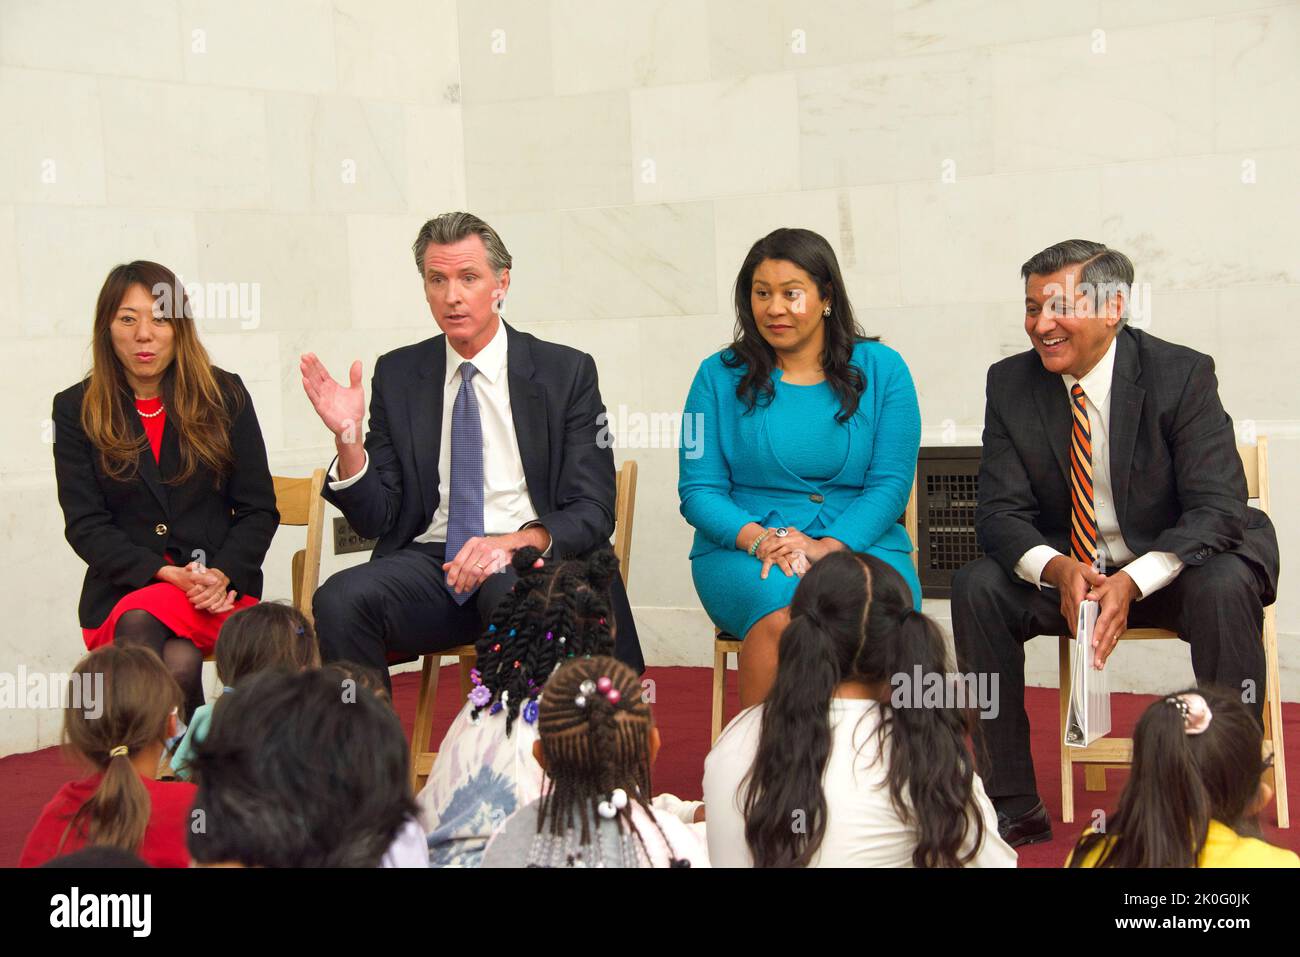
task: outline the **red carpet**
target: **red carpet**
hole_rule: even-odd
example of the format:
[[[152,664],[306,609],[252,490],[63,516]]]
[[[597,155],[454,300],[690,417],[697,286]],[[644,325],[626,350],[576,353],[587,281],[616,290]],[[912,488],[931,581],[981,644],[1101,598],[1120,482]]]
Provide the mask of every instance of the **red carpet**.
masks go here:
[[[650,668],[646,674],[663,743],[654,774],[655,792],[669,791],[685,799],[700,799],[703,760],[708,748],[711,675],[707,668]],[[1060,802],[1057,695],[1055,689],[1028,689],[1028,708],[1033,724],[1033,752],[1041,796],[1053,818],[1056,840],[1020,850],[1022,867],[1060,867],[1077,833],[1083,829],[1094,807],[1113,811],[1126,774],[1109,771],[1107,792],[1085,792],[1082,769],[1076,769],[1076,824],[1059,824]],[[75,775],[57,748],[0,758],[0,792],[6,799],[0,807],[0,866],[15,867],[25,838],[40,811],[59,786]],[[1290,771],[1293,824],[1300,825],[1296,779],[1300,772],[1300,704],[1284,705],[1286,752]],[[455,666],[448,666],[440,677],[433,741],[439,741],[460,705]],[[413,720],[419,673],[408,673],[394,678],[394,700],[408,738]],[[1115,728],[1118,734],[1130,734],[1137,717],[1152,699],[1148,696],[1117,694],[1112,697]],[[1263,820],[1266,840],[1300,852],[1300,826],[1285,830],[1274,827],[1271,807]],[[737,712],[735,673],[730,676],[728,718]]]

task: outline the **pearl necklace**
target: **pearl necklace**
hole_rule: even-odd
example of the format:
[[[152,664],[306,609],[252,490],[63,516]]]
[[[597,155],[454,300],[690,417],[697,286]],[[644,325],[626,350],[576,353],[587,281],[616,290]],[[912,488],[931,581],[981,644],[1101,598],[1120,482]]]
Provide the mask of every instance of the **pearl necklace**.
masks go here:
[[[137,413],[143,418],[147,418],[148,419],[156,417],[164,412],[165,408],[161,404],[159,408],[152,412],[144,412],[139,409],[137,405],[136,409]]]

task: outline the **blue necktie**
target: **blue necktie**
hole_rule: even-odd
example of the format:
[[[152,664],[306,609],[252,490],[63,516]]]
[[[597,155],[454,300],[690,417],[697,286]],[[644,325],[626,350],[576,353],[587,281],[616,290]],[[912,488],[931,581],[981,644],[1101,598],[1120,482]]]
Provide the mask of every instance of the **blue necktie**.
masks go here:
[[[471,380],[478,370],[468,361],[460,366],[462,381],[453,406],[451,433],[451,469],[446,547],[446,561],[452,561],[469,538],[484,536],[483,440],[479,407]],[[464,604],[473,592],[458,592],[447,586],[457,604]]]

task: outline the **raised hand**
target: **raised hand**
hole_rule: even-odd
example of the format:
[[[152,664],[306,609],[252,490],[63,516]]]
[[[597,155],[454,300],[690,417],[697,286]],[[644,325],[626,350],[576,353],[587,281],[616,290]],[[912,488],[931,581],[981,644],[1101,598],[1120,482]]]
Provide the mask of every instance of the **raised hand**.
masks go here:
[[[317,414],[338,440],[350,443],[359,441],[360,430],[365,413],[365,396],[362,384],[362,368],[360,360],[354,361],[349,370],[349,386],[343,386],[331,377],[315,354],[309,353],[301,356],[300,367],[304,389]]]

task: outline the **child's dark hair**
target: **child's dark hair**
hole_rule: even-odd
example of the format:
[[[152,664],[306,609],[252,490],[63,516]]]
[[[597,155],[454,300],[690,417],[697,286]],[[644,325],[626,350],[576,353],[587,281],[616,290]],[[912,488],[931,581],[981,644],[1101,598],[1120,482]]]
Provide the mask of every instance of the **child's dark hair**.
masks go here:
[[[288,604],[266,600],[232,614],[221,627],[215,651],[217,674],[224,685],[234,687],[257,672],[275,667],[297,670],[319,667],[320,661],[315,634],[311,623],[299,610]]]
[[[746,839],[756,867],[808,866],[824,839],[828,811],[822,781],[832,745],[831,702],[838,684],[851,679],[888,690],[894,675],[936,674],[942,679],[952,670],[943,634],[932,620],[914,609],[911,589],[896,570],[874,556],[840,551],[815,563],[799,584],[790,607],[791,621],[781,636],[777,677],[764,705],[757,754],[742,786]],[[965,740],[973,723],[970,713],[956,708],[894,707],[886,700],[880,702],[879,760],[885,760],[888,739],[887,779],[891,800],[901,819],[915,827],[916,845],[911,859],[916,867],[962,866],[974,857],[984,838],[983,818],[974,808],[974,763]],[[806,830],[791,828],[791,814],[798,809],[807,813]],[[960,849],[973,827],[975,840],[964,856]]]
[[[1205,686],[1172,694],[1151,704],[1139,719],[1134,732],[1132,768],[1117,809],[1107,822],[1106,833],[1090,831],[1079,838],[1070,860],[1070,867],[1090,866],[1118,868],[1195,867],[1206,840],[1211,819],[1249,836],[1258,835],[1258,823],[1249,815],[1266,767],[1262,754],[1263,730],[1236,693]],[[1187,734],[1183,695],[1201,695],[1212,716],[1201,733]],[[1100,853],[1095,863],[1086,860],[1095,849]]]
[[[193,762],[197,791],[194,808],[203,812],[205,826],[188,834],[189,850],[196,863],[232,863],[263,867],[376,867],[402,827],[418,813],[409,789],[407,745],[398,719],[392,709],[364,689],[350,695],[344,683],[350,676],[327,665],[323,669],[292,672],[277,668],[260,672],[241,684],[237,694],[218,701],[208,736],[197,745]]]
[[[87,844],[111,847],[137,853],[151,816],[151,799],[131,760],[141,752],[166,740],[169,716],[182,705],[182,694],[169,669],[152,650],[144,647],[109,645],[87,655],[75,667],[70,681],[84,688],[96,682],[100,713],[91,718],[82,695],[72,694],[64,711],[63,735],[65,747],[103,773],[95,793],[72,815],[60,841],[60,850],[72,832],[83,834]]]
[[[377,670],[352,661],[338,660],[330,663],[329,667],[338,672],[344,679],[353,681],[356,688],[363,689],[373,694],[385,703],[391,706],[392,702],[390,691],[384,684],[382,676]]]
[[[511,563],[519,577],[511,592],[500,601],[484,634],[477,643],[477,680],[488,694],[472,711],[475,719],[484,708],[494,711],[503,706],[507,715],[506,731],[508,736],[516,718],[527,702],[537,698],[555,666],[573,657],[613,654],[614,641],[612,636],[609,586],[619,567],[613,550],[601,549],[586,559],[541,560],[541,552],[530,546],[517,550]]]
[[[609,656],[576,658],[561,665],[547,682],[540,706],[539,733],[547,773],[538,809],[537,836],[530,858],[530,865],[567,864],[566,853],[600,854],[592,849],[602,803],[606,804],[605,813],[613,815],[625,840],[634,839],[647,860],[652,860],[631,813],[637,804],[659,828],[648,802],[651,794],[650,736],[653,725],[650,707],[644,700],[638,676],[631,668]],[[628,850],[626,865],[636,862],[635,846],[624,845]],[[660,830],[665,846],[673,850]]]

